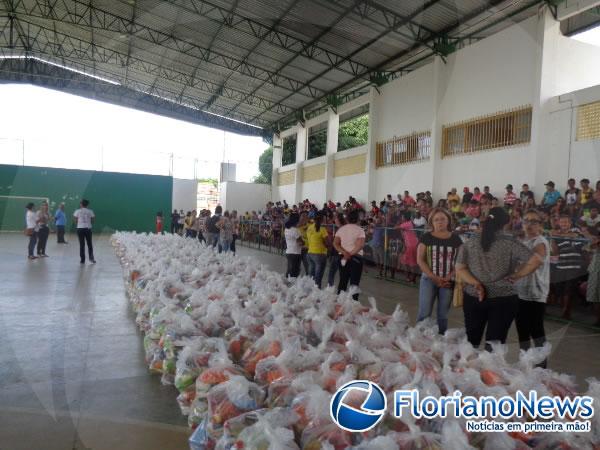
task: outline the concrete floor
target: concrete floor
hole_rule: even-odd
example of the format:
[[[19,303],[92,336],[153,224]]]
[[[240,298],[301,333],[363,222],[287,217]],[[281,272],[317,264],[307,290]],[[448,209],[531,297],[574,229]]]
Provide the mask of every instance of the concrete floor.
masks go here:
[[[127,303],[121,269],[107,238],[96,239],[95,246],[96,265],[79,266],[77,239],[72,235],[70,245],[60,246],[51,240],[47,249],[49,258],[30,261],[26,259],[26,238],[17,234],[0,234],[0,337],[2,344],[0,350],[0,450],[69,450],[92,449],[128,450],[145,449],[168,450],[187,449],[188,427],[175,401],[177,392],[173,386],[162,386],[158,377],[149,374],[145,364],[142,341]]]
[[[0,234],[0,340],[0,450],[102,450],[172,450],[187,449],[189,431],[176,403],[176,390],[170,386],[162,386],[158,377],[150,375],[144,361],[142,341],[126,299],[121,269],[107,237],[95,238],[96,265],[80,266],[75,238],[71,236],[71,245],[59,246],[51,238],[47,251],[51,257],[31,262],[26,259],[26,239],[20,234]],[[549,366],[559,371],[574,374],[581,385],[588,376],[600,376],[600,359],[596,356],[600,343],[600,335],[583,328],[547,322],[547,331],[554,346]],[[365,294],[377,297],[379,309],[390,312],[399,302],[414,320],[417,306],[417,292],[415,288],[376,279],[367,274],[362,284]],[[258,259],[274,270],[284,271],[284,259],[280,256],[240,247],[238,253]],[[450,316],[450,326],[462,326],[462,312],[454,309]],[[514,332],[511,336],[511,351],[516,352]]]

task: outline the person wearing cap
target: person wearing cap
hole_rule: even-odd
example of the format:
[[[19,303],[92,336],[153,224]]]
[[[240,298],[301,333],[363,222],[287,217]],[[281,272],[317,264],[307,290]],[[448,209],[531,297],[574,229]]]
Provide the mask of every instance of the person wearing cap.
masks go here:
[[[508,184],[507,186],[506,184],[506,192],[503,200],[505,209],[510,209],[513,205],[517,198],[516,194],[513,192],[513,188],[512,184]]]
[[[553,181],[549,181],[545,184],[546,188],[546,192],[544,194],[541,205],[544,209],[548,210],[557,203],[558,199],[561,197],[559,192],[554,189],[555,185]]]
[[[580,180],[581,190],[580,203],[583,207],[584,206],[593,199],[594,191],[590,186],[590,182],[588,178],[584,178]]]
[[[525,182],[522,186],[522,191],[521,191],[519,196],[523,205],[527,205],[528,201],[528,199],[533,199],[533,205],[535,205],[535,197],[534,192],[529,189],[529,185]]]
[[[470,192],[469,187],[464,187],[463,190],[462,204],[464,205],[468,205],[472,199],[473,197],[473,193]]]

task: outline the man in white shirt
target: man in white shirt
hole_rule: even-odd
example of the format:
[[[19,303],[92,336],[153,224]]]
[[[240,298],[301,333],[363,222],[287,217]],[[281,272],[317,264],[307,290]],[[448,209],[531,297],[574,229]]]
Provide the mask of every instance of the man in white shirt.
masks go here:
[[[29,237],[28,250],[28,257],[31,261],[38,258],[34,255],[34,250],[36,246],[38,237],[38,224],[37,215],[34,209],[34,204],[29,202],[26,206],[26,227],[25,234]]]
[[[73,216],[75,220],[80,247],[80,260],[81,264],[85,264],[85,243],[87,243],[89,258],[90,262],[94,264],[96,263],[93,253],[92,238],[92,225],[95,219],[95,215],[93,211],[87,208],[89,204],[89,200],[83,199],[80,204],[80,208],[75,211]]]

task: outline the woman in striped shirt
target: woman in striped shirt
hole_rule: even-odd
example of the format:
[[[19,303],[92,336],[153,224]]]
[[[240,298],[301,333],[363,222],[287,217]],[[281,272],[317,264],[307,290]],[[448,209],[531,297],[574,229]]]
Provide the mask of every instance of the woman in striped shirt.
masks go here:
[[[428,217],[428,224],[432,231],[422,235],[417,250],[417,262],[422,272],[419,293],[419,308],[417,321],[421,321],[431,316],[435,300],[437,297],[437,318],[439,333],[444,334],[447,328],[448,322],[447,318],[453,295],[454,266],[458,250],[462,243],[458,235],[451,232],[451,217],[448,211],[442,208],[434,208]]]

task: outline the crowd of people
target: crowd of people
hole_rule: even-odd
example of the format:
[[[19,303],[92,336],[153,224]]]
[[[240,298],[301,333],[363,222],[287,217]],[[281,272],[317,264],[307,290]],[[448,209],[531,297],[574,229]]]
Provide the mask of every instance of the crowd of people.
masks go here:
[[[337,292],[358,285],[366,258],[376,266],[381,276],[386,261],[392,272],[405,272],[407,281],[419,284],[419,321],[432,316],[435,302],[439,332],[446,331],[448,309],[457,296],[461,297],[469,340],[478,347],[485,334],[485,341],[504,341],[513,320],[516,324],[522,347],[528,348],[531,340],[538,347],[545,342],[543,319],[547,302],[562,306],[563,318],[570,319],[573,301],[580,295],[595,306],[596,325],[600,327],[600,180],[592,190],[589,180],[569,179],[564,191],[558,191],[552,180],[545,184],[546,191],[538,199],[526,183],[518,194],[509,183],[500,199],[487,187],[463,188],[462,197],[454,187],[435,204],[431,192],[418,193],[414,197],[407,191],[394,197],[390,194],[380,202],[372,201],[368,207],[351,197],[343,204],[329,201],[320,207],[307,199],[291,206],[285,201],[267,204],[264,211],[245,213],[241,219],[242,238],[250,240],[267,240],[284,251],[288,261],[287,276],[297,277],[303,269],[320,287],[328,265],[327,285],[333,286],[338,272],[340,276]]]
[[[38,210],[33,202],[26,204],[25,225],[24,233],[28,238],[28,260],[50,257],[46,252],[47,243],[50,232],[50,223],[53,221],[56,228],[57,244],[68,244],[65,240],[65,230],[67,218],[65,211],[65,204],[61,203],[55,212],[53,216],[50,216],[48,203],[44,201],[39,206]],[[73,216],[73,221],[76,226],[78,238],[80,246],[80,263],[85,264],[85,248],[87,244],[89,261],[93,264],[97,263],[94,257],[92,238],[92,227],[95,220],[95,215],[92,209],[88,209],[89,201],[83,198],[80,203],[80,208],[74,211]]]
[[[221,206],[217,206],[213,215],[209,209],[201,210],[198,214],[197,210],[189,211],[184,215],[183,210],[177,211],[175,209],[171,215],[171,233],[178,234],[187,238],[197,239],[201,242],[218,249],[219,253],[232,251],[235,255],[236,249],[235,245],[240,232],[240,220],[237,211],[223,211]],[[156,219],[156,232],[160,234],[163,230],[162,219],[162,213],[158,212]]]

